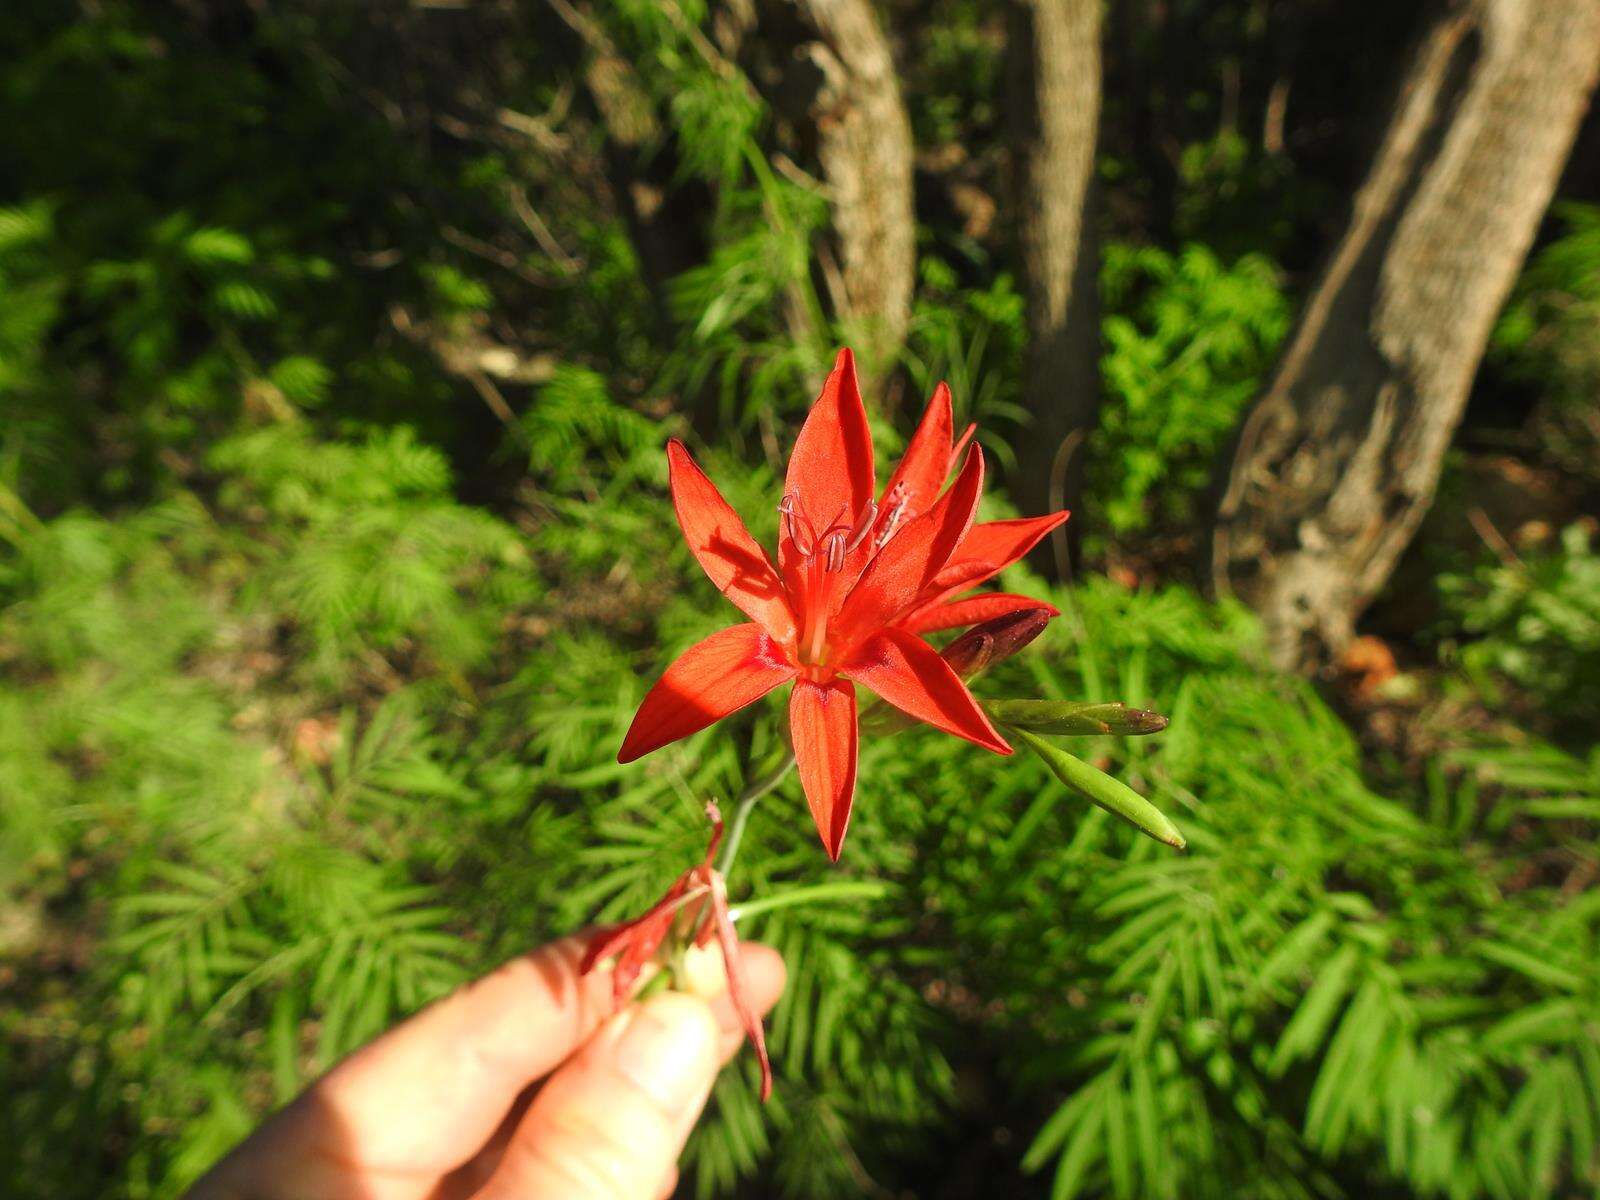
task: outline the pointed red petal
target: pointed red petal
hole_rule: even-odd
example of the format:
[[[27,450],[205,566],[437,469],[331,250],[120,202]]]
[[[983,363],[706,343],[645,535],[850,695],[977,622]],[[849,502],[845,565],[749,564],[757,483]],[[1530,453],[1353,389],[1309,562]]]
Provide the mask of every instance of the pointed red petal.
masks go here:
[[[842,649],[897,619],[933,582],[969,530],[983,486],[983,460],[981,449],[973,446],[954,484],[932,507],[893,536],[868,565],[841,608],[829,642]]]
[[[668,743],[690,735],[754,701],[796,674],[780,647],[759,625],[748,623],[721,630],[686,650],[668,669],[648,693],[635,716],[617,756],[618,763],[627,763]]]
[[[584,954],[579,966],[579,975],[588,974],[600,962],[618,952],[628,939],[628,935],[633,927],[634,922],[628,922],[598,927],[592,932],[586,945]]]
[[[717,852],[723,840],[725,825],[719,809],[714,800],[708,800],[706,804],[706,814],[712,825],[712,833],[701,865],[707,869],[713,866]]]
[[[859,389],[853,355],[849,349],[840,350],[836,363],[798,436],[788,464],[785,493],[792,495],[819,535],[836,517],[852,522],[873,497],[875,478],[874,458],[871,434]]]
[[[944,486],[952,461],[951,441],[953,429],[951,396],[947,385],[941,381],[935,389],[917,429],[885,489],[882,510],[879,515],[880,528],[889,518],[897,499],[896,489],[900,487],[904,502],[898,524],[905,525],[932,505]]]
[[[618,1004],[625,1000],[643,967],[653,956],[669,930],[681,897],[688,886],[689,878],[687,872],[671,886],[662,898],[645,913],[631,921],[597,929],[590,936],[579,970],[579,974],[587,974],[601,961],[616,956],[618,960],[613,967],[613,996]]]
[[[690,548],[715,586],[737,607],[779,641],[792,641],[796,631],[795,621],[777,573],[768,556],[712,482],[697,465],[682,442],[673,438],[668,445],[672,498],[680,526]]]
[[[936,587],[943,591],[973,586],[988,579],[1030,552],[1041,539],[1068,519],[1070,512],[1060,511],[1046,516],[991,522],[973,526],[950,559],[948,565],[936,581]]]
[[[707,871],[710,877],[712,917],[727,973],[729,995],[736,1013],[757,1054],[761,1075],[760,1098],[764,1104],[770,1097],[772,1089],[772,1074],[761,1019],[749,1002],[747,980],[745,975],[736,932],[730,916],[725,884],[722,876],[714,871]]]
[[[999,754],[1011,754],[1011,748],[1000,736],[958,676],[936,651],[911,633],[891,627],[864,641],[847,661],[839,663],[841,673],[867,687],[883,699],[912,716]]]
[[[1045,611],[1052,617],[1059,615],[1059,611],[1046,602],[1031,597],[1005,593],[986,593],[947,603],[932,603],[919,608],[898,623],[899,627],[917,634],[966,626],[1017,612],[1039,609]]]
[[[837,862],[850,818],[856,778],[857,754],[857,731],[855,689],[850,683],[838,679],[823,683],[797,679],[790,701],[791,734],[801,783],[824,846],[832,860]]]

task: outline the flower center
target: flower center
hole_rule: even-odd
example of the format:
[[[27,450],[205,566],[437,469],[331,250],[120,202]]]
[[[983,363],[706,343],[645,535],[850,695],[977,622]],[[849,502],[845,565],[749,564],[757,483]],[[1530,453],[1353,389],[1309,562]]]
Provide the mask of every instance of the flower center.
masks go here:
[[[797,651],[802,665],[820,665],[825,661],[828,614],[833,596],[848,557],[867,540],[874,526],[878,510],[876,503],[871,500],[851,524],[844,523],[845,511],[841,509],[820,535],[801,509],[794,494],[786,494],[779,506],[786,531],[796,552],[800,557],[801,595],[795,598],[802,615],[801,628]]]

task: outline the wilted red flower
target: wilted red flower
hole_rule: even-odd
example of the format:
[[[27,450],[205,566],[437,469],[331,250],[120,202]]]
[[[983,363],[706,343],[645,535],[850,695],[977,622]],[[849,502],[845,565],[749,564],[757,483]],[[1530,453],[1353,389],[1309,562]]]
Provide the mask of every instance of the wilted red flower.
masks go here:
[[[874,500],[874,452],[851,354],[843,349],[794,446],[787,473],[776,567],[679,440],[668,445],[674,508],[688,544],[712,581],[752,621],[714,633],[678,658],[646,696],[624,739],[617,761],[624,763],[704,728],[791,680],[790,725],[801,783],[828,854],[837,861],[850,817],[856,776],[857,732],[855,684],[860,683],[909,715],[1003,755],[1011,752],[952,668],[918,635],[1046,606],[1031,598],[998,593],[953,599],[1023,556],[1068,513],[972,525],[983,482],[983,453],[972,445],[948,491],[940,492],[971,429],[954,446],[950,393],[943,383],[936,388],[916,433],[878,500]]]
[[[629,995],[644,965],[651,961],[675,924],[681,919],[685,935],[702,947],[716,937],[727,974],[729,996],[741,1023],[757,1052],[761,1073],[761,1097],[764,1102],[771,1095],[772,1075],[760,1018],[750,1004],[736,932],[731,919],[724,880],[713,864],[725,828],[716,804],[708,803],[707,812],[714,826],[703,862],[681,875],[654,906],[635,920],[600,928],[590,936],[579,971],[585,975],[606,958],[617,958],[613,968],[613,995],[620,1005]]]

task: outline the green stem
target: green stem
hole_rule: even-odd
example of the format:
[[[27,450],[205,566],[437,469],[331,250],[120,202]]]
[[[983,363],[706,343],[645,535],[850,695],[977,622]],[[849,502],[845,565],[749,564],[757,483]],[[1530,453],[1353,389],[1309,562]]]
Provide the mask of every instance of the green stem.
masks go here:
[[[773,770],[748,784],[735,801],[735,809],[717,869],[723,877],[727,879],[738,853],[750,813],[758,801],[781,783],[795,763],[794,753],[791,749]]]
[[[742,919],[778,909],[815,902],[854,899],[878,899],[889,892],[889,885],[876,881],[841,881],[796,888],[788,891],[751,900],[730,909],[730,918],[736,922]]]

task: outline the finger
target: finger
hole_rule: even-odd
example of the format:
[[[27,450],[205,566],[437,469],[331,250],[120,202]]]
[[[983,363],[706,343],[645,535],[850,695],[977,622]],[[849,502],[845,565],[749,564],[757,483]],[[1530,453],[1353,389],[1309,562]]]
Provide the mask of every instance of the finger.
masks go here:
[[[725,1065],[745,1042],[745,1034],[726,990],[726,973],[721,964],[720,952],[714,945],[708,949],[715,958],[713,969],[691,972],[691,990],[709,1002],[718,1028],[718,1063]],[[533,1096],[529,1088],[479,1154],[449,1177],[439,1191],[440,1200],[474,1194],[493,1174],[521,1120],[522,1113]],[[778,1000],[786,981],[786,968],[780,955],[769,947],[754,943],[741,944],[741,959],[749,987],[752,1007],[764,1016]],[[698,1112],[686,1112],[677,1136],[684,1140]]]
[[[609,974],[578,975],[583,942],[569,938],[517,959],[429,1007],[348,1057],[226,1160],[218,1175],[247,1181],[269,1159],[276,1178],[289,1180],[303,1194],[338,1195],[352,1176],[366,1179],[370,1197],[401,1198],[425,1194],[439,1177],[473,1157],[490,1138],[521,1091],[566,1058],[614,1010]]]
[[[480,1200],[514,1200],[534,1196],[555,1200],[655,1200],[664,1177],[675,1162],[694,1115],[703,1107],[718,1068],[720,1032],[709,1006],[698,997],[666,991],[621,1012],[545,1084],[506,1149],[498,1169],[480,1194]]]
[[[776,1003],[786,983],[786,968],[781,955],[770,947],[757,943],[741,943],[740,954],[752,1009],[763,1017]],[[720,1062],[727,1063],[745,1042],[746,1036],[727,989],[726,972],[722,965],[720,949],[713,942],[704,951],[715,958],[715,972],[710,977],[714,982],[709,991],[699,987],[692,989],[710,1003],[721,1033],[719,1041]]]
[[[786,981],[786,968],[781,955],[770,947],[754,943],[744,943],[739,947],[749,1004],[762,1020],[779,999]],[[747,1037],[727,987],[727,974],[721,959],[721,951],[714,942],[703,949],[714,959],[715,973],[708,975],[716,991],[702,997],[709,1002],[718,1027],[717,1054],[719,1069],[733,1059],[745,1044]],[[700,1114],[698,1109],[682,1116],[676,1132],[681,1147]]]

